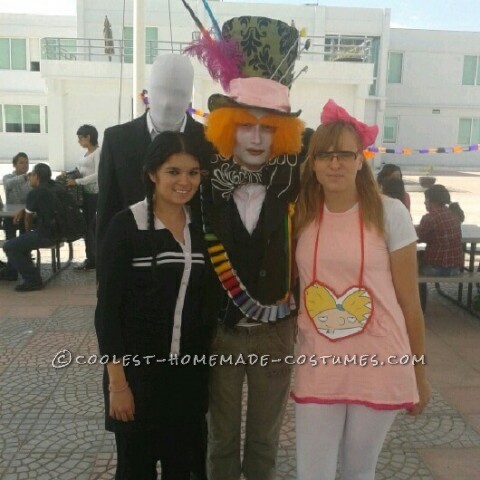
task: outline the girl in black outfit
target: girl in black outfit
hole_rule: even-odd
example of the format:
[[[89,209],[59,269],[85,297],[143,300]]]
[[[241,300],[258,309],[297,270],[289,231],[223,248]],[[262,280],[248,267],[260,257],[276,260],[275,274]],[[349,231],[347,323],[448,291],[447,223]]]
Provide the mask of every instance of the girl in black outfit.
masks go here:
[[[147,152],[145,170],[146,199],[116,214],[108,227],[97,271],[99,284],[95,323],[101,355],[109,355],[104,378],[106,429],[115,432],[118,458],[115,480],[148,480],[157,478],[156,464],[159,459],[162,467],[162,480],[188,480],[192,459],[200,457],[207,393],[207,362],[194,363],[194,357],[201,359],[207,349],[207,336],[200,315],[205,259],[201,227],[191,222],[188,208],[184,205],[192,199],[200,183],[200,167],[195,149],[188,137],[176,132],[162,132],[152,143]]]

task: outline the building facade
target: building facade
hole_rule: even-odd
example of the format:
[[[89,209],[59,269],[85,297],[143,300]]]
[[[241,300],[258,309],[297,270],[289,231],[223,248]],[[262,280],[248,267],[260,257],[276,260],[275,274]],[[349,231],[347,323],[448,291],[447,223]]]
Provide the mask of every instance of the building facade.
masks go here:
[[[310,128],[318,125],[321,108],[328,98],[333,98],[357,117],[380,126],[379,146],[398,151],[403,148],[414,149],[411,155],[377,155],[376,161],[393,162],[405,165],[421,165],[480,166],[480,152],[427,155],[416,152],[425,147],[467,146],[480,142],[480,56],[480,34],[472,33],[391,29],[389,9],[327,7],[312,5],[299,6],[210,1],[210,5],[220,25],[230,18],[246,14],[278,18],[307,32],[300,40],[299,50],[310,38],[310,47],[302,51],[295,67],[297,78],[291,88],[291,104],[296,109],[303,109],[301,117]],[[142,88],[148,89],[151,64],[155,56],[172,51],[179,53],[199,33],[181,2],[163,2],[143,0],[145,14],[141,24],[143,86],[134,91],[133,0],[127,0],[124,13],[123,3],[115,0],[77,0],[77,17],[56,17],[21,15],[0,15],[0,161],[8,161],[18,150],[24,150],[35,160],[46,160],[57,170],[73,168],[82,152],[76,141],[76,130],[83,122],[97,126],[101,137],[106,127],[132,119],[140,101],[139,94]],[[205,111],[209,95],[221,91],[220,85],[213,82],[202,65],[192,58],[195,71],[193,107]],[[212,27],[201,1],[190,0],[190,4],[206,27]],[[111,29],[105,31],[106,15]]]

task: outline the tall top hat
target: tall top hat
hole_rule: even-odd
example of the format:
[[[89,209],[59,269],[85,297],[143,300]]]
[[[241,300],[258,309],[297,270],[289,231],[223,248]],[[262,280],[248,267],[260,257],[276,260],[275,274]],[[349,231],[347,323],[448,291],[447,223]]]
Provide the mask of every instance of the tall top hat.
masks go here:
[[[279,115],[298,116],[300,111],[291,113],[289,99],[289,88],[294,78],[293,67],[298,54],[299,31],[295,28],[279,20],[263,17],[247,16],[235,17],[224,23],[221,31],[209,8],[207,10],[215,27],[211,34],[205,29],[186,2],[182,0],[202,32],[201,38],[184,49],[186,53],[195,56],[204,63],[213,79],[219,80],[227,95],[215,94],[209,98],[208,105],[210,110],[227,107],[252,108],[260,108]]]
[[[222,37],[229,40],[233,40],[239,45],[243,60],[240,69],[242,77],[260,77],[276,81],[288,87],[292,83],[294,63],[297,57],[299,34],[298,30],[282,21],[265,17],[244,16],[231,19],[224,23],[222,30]]]

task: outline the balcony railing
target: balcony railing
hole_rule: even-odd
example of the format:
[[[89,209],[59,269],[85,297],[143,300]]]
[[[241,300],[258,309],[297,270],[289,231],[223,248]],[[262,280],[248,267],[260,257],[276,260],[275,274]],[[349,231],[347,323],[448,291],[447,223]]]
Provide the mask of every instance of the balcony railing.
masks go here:
[[[124,63],[133,63],[133,40],[72,38],[43,38],[41,42],[42,60],[89,61],[121,63],[122,59]],[[308,61],[333,61],[374,63],[375,59],[372,58],[372,39],[367,37],[353,37],[337,35],[330,35],[323,37],[310,37],[310,46],[308,50],[304,49],[306,39],[301,38],[299,44],[299,52],[303,55],[308,56]],[[190,42],[150,41],[146,41],[145,62],[150,65],[157,55],[168,53],[181,53]]]
[[[134,50],[132,40],[99,39],[73,38],[42,38],[41,43],[42,60],[51,60],[80,61],[109,62],[119,63],[123,60],[124,63],[133,63]],[[146,41],[145,58],[145,62],[149,64],[153,63],[154,58],[160,54],[171,53],[181,53],[183,48],[187,46],[187,42],[181,42],[153,41]]]

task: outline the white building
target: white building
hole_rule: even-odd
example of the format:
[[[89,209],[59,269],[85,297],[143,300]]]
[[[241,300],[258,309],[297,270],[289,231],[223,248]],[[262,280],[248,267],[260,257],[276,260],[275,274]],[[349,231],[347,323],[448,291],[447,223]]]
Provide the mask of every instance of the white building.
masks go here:
[[[356,116],[379,125],[381,133],[377,143],[388,148],[418,148],[480,143],[480,116],[473,111],[480,106],[480,68],[475,68],[480,56],[480,33],[417,31],[390,28],[390,13],[388,9],[373,9],[232,3],[210,0],[210,5],[220,25],[231,17],[248,14],[275,17],[305,30],[312,43],[309,50],[303,52],[295,67],[296,74],[308,66],[308,71],[300,75],[291,88],[291,106],[303,110],[302,117],[311,128],[318,125],[321,108],[328,98],[333,98]],[[151,61],[158,54],[174,51],[180,53],[197,29],[181,2],[144,0],[145,14],[141,30],[145,39],[145,69],[135,76],[136,92],[133,87],[133,0],[127,0],[124,16],[122,1],[77,0],[77,17],[56,17],[21,15],[0,15],[0,161],[9,161],[17,151],[24,150],[35,160],[48,160],[55,169],[72,168],[82,152],[76,141],[76,129],[83,123],[95,124],[100,133],[100,142],[104,128],[131,119],[139,101],[138,94],[142,88],[148,89]],[[410,164],[480,165],[479,152],[447,155],[383,155],[382,161]],[[209,94],[221,91],[220,85],[213,83],[203,66],[192,58],[195,69],[193,107],[205,110]],[[106,53],[103,32],[106,14],[112,26],[114,52]],[[200,1],[188,0],[204,24],[210,28],[211,23]],[[35,71],[38,65],[30,62],[40,62],[40,73]],[[8,64],[5,44],[10,50]],[[23,52],[18,43],[26,45]]]
[[[392,29],[390,33],[390,43],[389,52],[390,62],[389,77],[387,83],[387,101],[385,113],[384,145],[391,148],[402,147],[417,149],[425,149],[438,147],[467,146],[480,143],[480,33],[399,29]],[[443,153],[435,155],[429,154],[417,154],[412,156],[388,155],[388,160],[400,164],[466,166],[480,167],[480,152],[451,154]]]
[[[48,130],[49,132],[46,83],[40,72],[41,58],[40,39],[45,36],[58,37],[76,37],[76,18],[69,16],[40,16],[9,14],[0,14],[0,161],[10,161],[17,152],[25,151],[35,160],[48,160]]]

